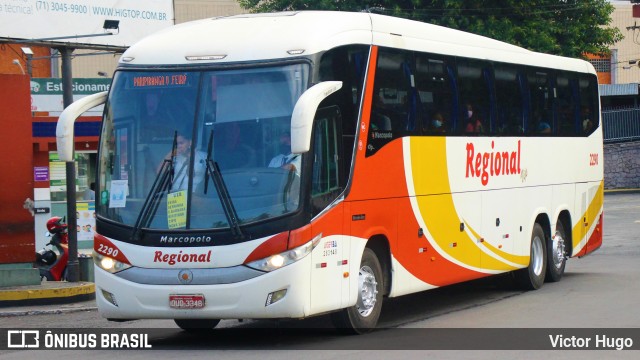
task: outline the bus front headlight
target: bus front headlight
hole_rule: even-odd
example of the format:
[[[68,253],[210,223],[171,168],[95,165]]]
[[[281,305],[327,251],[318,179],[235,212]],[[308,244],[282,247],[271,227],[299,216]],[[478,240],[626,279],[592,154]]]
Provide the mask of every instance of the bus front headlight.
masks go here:
[[[319,234],[310,241],[300,246],[293,249],[258,260],[246,264],[246,266],[259,270],[267,272],[273,271],[298,261],[308,255],[318,244],[322,238],[322,234]]]
[[[129,268],[132,266],[131,265],[118,261],[112,258],[98,253],[94,251],[93,254],[94,263],[102,269],[111,273],[115,273]]]

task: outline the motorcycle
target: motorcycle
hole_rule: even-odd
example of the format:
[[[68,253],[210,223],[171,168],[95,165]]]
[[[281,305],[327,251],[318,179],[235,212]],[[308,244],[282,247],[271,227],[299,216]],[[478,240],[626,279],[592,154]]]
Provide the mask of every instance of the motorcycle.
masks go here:
[[[62,281],[67,279],[67,267],[69,254],[68,249],[68,227],[63,217],[52,217],[46,222],[47,232],[47,236],[51,236],[50,242],[46,244],[44,248],[36,252],[36,259],[35,266],[39,268],[40,276],[42,281]],[[55,247],[56,251],[47,246]]]

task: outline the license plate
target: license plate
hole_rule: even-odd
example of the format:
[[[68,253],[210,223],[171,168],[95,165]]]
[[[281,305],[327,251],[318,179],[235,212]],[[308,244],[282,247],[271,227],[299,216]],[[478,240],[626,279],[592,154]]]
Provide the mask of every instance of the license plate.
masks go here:
[[[205,300],[204,295],[200,294],[179,295],[173,294],[175,295],[169,295],[169,307],[177,309],[199,309],[204,308],[205,304]]]

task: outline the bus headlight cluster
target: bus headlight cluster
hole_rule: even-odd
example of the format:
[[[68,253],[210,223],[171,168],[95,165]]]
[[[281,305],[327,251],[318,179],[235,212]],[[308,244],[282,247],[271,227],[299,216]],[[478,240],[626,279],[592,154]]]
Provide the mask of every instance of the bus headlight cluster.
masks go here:
[[[259,270],[269,272],[283,267],[293,263],[303,258],[310,253],[317,245],[320,241],[322,234],[319,234],[310,241],[296,248],[255,261],[245,264],[249,267]]]
[[[111,273],[115,273],[129,268],[132,266],[131,265],[118,261],[112,258],[98,253],[94,251],[93,254],[93,259],[95,264],[102,269]]]

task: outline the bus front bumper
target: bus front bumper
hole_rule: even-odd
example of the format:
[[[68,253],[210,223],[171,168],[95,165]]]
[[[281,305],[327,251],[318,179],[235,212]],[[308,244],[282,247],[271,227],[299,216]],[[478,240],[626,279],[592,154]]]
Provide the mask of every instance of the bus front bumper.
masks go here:
[[[105,271],[95,266],[96,300],[99,312],[103,317],[111,319],[141,319],[145,318],[162,319],[253,319],[276,318],[302,318],[309,315],[310,303],[310,277],[309,273],[311,257],[307,256],[299,261],[282,268],[248,280],[227,284],[205,285],[151,285],[132,282]],[[170,307],[170,295],[204,295],[204,307],[195,309],[178,309]],[[286,295],[278,301],[267,305],[268,298],[271,294],[286,289]]]

